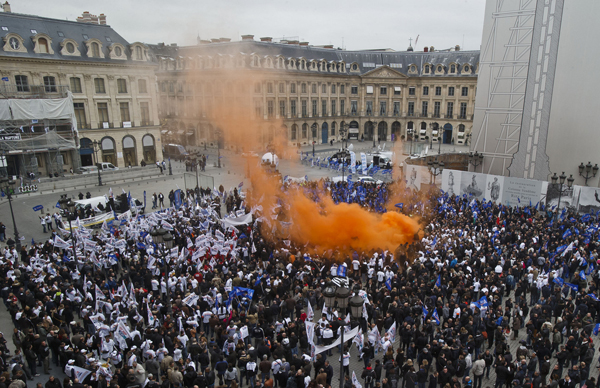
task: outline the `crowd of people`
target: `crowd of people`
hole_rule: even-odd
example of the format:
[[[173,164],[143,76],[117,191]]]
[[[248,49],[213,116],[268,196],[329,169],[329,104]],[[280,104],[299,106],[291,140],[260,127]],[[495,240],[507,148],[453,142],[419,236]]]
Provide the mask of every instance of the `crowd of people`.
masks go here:
[[[98,231],[77,227],[77,257],[67,235],[16,251],[4,247],[0,264],[0,293],[14,325],[12,349],[0,332],[0,388],[23,388],[42,372],[49,375],[44,388],[240,387],[328,388],[339,383],[333,371],[341,361],[345,374],[343,388],[479,388],[483,386],[499,388],[597,388],[596,338],[600,316],[598,293],[598,220],[596,215],[579,215],[565,209],[558,212],[535,205],[515,208],[437,192],[415,193],[385,184],[328,184],[328,192],[336,202],[355,202],[376,212],[398,211],[421,219],[422,227],[411,244],[401,246],[395,251],[356,251],[347,256],[310,254],[307,246],[265,236],[264,217],[236,191],[229,194],[232,215],[226,223],[216,210],[229,197],[225,191],[209,189],[185,194],[182,205],[142,216],[120,215],[118,226],[103,225]],[[365,301],[362,317],[351,317],[345,309],[325,307],[325,287],[344,283]],[[385,206],[388,199],[403,196],[402,206]],[[254,214],[248,223],[236,223],[241,215]],[[51,375],[51,365],[59,366],[64,375]],[[308,182],[303,188],[309,192],[321,186]],[[348,334],[339,346],[342,331]],[[156,237],[168,233],[171,239]]]

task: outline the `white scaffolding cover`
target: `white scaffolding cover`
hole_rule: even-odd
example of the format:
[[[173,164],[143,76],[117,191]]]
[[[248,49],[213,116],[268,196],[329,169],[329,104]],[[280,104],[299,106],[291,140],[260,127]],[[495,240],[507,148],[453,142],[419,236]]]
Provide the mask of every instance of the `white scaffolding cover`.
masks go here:
[[[0,100],[0,120],[33,120],[56,119],[66,119],[71,121],[73,130],[77,133],[77,123],[74,111],[73,98],[72,92],[68,91],[66,98],[46,99],[14,99]]]

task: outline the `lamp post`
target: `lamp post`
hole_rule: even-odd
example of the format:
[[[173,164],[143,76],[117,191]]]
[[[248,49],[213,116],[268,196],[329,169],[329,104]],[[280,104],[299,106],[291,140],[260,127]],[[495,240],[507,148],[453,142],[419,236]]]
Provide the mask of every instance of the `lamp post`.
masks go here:
[[[98,159],[97,153],[100,148],[100,143],[96,140],[94,140],[92,144],[93,145],[95,160],[97,166],[98,178],[98,186],[102,186],[103,185],[102,182],[100,170],[101,170],[98,165],[99,162]]]
[[[430,160],[428,162],[429,171],[430,175],[430,182],[431,184],[431,179],[432,177],[433,181],[434,186],[435,184],[436,177],[442,173],[444,167],[444,163],[443,161],[439,162],[437,156],[434,161]]]
[[[312,143],[312,154],[314,160],[315,154],[315,139],[317,127],[318,127],[316,122],[311,125]]]
[[[372,121],[372,130],[373,144],[373,148],[376,148],[376,145],[375,132],[377,128],[378,122],[376,121]]]
[[[221,168],[220,157],[220,139],[221,141],[222,132],[220,128],[217,128],[216,130],[217,142],[217,157],[218,161],[217,166],[219,168]]]
[[[70,231],[70,235],[72,242],[73,252],[73,256],[77,267],[78,265],[78,259],[76,251],[76,245],[77,243],[75,235],[73,232],[72,223],[72,217],[75,213],[75,209],[76,205],[70,198],[68,198],[66,194],[63,194],[58,202],[64,215],[68,218]]]
[[[349,302],[350,305],[352,317],[359,319],[362,317],[362,310],[364,299],[357,295],[350,299],[352,294],[352,290],[346,287],[336,287],[331,283],[324,289],[323,294],[327,308],[330,309],[334,307],[337,301],[337,307],[342,311],[347,309]],[[341,336],[341,342],[342,356],[340,359],[340,388],[343,388],[344,384],[344,374],[343,359],[345,340],[344,341],[345,327],[349,325],[344,323],[340,326]]]
[[[10,179],[9,180],[8,176],[0,178],[0,183],[2,191],[6,194],[8,200],[13,224],[15,239],[15,243],[17,252],[21,252],[21,244],[19,235],[14,215],[12,204],[12,196],[11,187],[16,182]],[[2,154],[5,156],[3,150]]]
[[[476,171],[477,167],[480,165],[482,165],[484,156],[483,153],[479,154],[476,150],[475,153],[471,152],[469,154],[469,163],[473,165],[474,167],[474,171]]]
[[[167,254],[170,254],[170,250],[173,245],[173,237],[171,233],[166,230],[162,227],[152,229],[150,234],[156,246],[160,253],[163,260],[163,271],[165,272],[166,292],[166,299],[167,309],[168,313],[171,313],[171,309],[170,290],[168,282],[169,278],[169,264],[167,260]],[[166,248],[167,252],[164,252]]]
[[[440,134],[440,132],[438,129],[438,155],[442,154],[441,153],[441,146],[442,138]]]
[[[591,162],[588,162],[588,164],[584,166],[582,162],[579,166],[579,175],[583,177],[585,180],[585,184],[587,187],[587,183],[589,179],[596,176],[598,172],[599,168],[597,163],[592,168],[592,166]],[[585,171],[585,176],[584,174]]]
[[[567,180],[565,173],[563,172],[558,178],[555,172],[551,179],[553,185],[559,184],[558,191],[559,195],[558,200],[556,216],[557,218],[560,207],[560,202],[563,194],[565,194],[570,191],[573,185],[574,179],[571,174]],[[566,178],[567,184],[567,188],[563,190],[562,186],[563,186]]]

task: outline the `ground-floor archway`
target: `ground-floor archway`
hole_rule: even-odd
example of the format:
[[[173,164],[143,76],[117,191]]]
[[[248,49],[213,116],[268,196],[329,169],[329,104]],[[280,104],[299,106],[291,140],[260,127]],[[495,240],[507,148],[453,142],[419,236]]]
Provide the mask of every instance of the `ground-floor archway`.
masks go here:
[[[452,142],[453,128],[451,124],[450,123],[446,123],[443,128],[443,143],[446,144],[451,144]]]
[[[322,143],[324,144],[328,143],[328,133],[329,133],[327,121],[322,124],[321,132],[322,138]]]

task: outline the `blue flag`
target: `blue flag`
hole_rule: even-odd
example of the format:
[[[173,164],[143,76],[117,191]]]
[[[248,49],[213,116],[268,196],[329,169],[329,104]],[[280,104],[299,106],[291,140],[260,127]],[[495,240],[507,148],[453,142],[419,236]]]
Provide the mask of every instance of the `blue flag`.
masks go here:
[[[427,320],[426,319],[428,315],[428,310],[424,307],[426,306],[422,306],[423,320]]]
[[[262,278],[262,275],[260,275],[255,282],[254,287],[257,287],[259,285]]]
[[[347,269],[347,267],[343,265],[339,265],[337,269],[337,276],[340,277],[346,277]]]
[[[600,330],[600,323],[597,323],[594,328],[593,330],[593,334],[597,336]]]
[[[391,283],[391,278],[388,278],[385,283],[385,284],[389,291],[390,289],[390,292],[392,288]],[[339,267],[338,268],[339,270]]]
[[[581,270],[579,274],[579,275],[582,280],[586,280],[586,276],[583,270]]]
[[[436,309],[434,308],[432,315],[432,317],[436,322],[437,325],[441,324],[440,323],[439,316]]]
[[[57,205],[56,203],[55,207],[60,209],[61,207],[59,202],[57,202]]]
[[[394,207],[400,208],[398,209],[403,209],[403,203],[398,203],[394,205],[396,206]]]
[[[435,283],[435,287],[441,288],[441,275],[438,275],[438,277]]]
[[[142,242],[137,242],[137,248],[142,250],[146,249],[145,243],[144,245]]]
[[[572,290],[577,291],[578,291],[578,286],[570,283],[565,282],[564,284],[572,289]]]
[[[596,295],[592,293],[591,293],[586,296],[588,296],[592,298],[592,299],[596,301],[600,301],[600,298],[599,300],[597,296],[596,298]]]
[[[564,286],[564,280],[560,278],[554,278],[553,281],[555,283],[562,287]]]
[[[565,239],[572,235],[572,233],[571,229],[569,229],[563,233],[562,238]]]
[[[33,239],[32,237],[31,244],[34,245],[35,245],[34,237]]]

